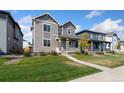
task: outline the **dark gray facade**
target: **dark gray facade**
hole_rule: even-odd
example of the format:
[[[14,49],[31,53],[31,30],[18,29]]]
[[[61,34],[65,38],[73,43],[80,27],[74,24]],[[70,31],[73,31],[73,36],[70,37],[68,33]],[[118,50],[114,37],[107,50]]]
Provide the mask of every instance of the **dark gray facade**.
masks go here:
[[[23,52],[23,35],[21,31],[21,28],[19,26],[14,20],[9,12],[4,11],[0,11],[0,48],[2,51],[3,52],[6,54],[10,54],[21,53]]]
[[[83,30],[83,31],[76,33],[77,37],[79,37],[81,39],[83,33],[87,33],[89,37],[89,41],[90,45],[89,50],[92,51],[107,51],[111,50],[111,45],[112,41],[110,40],[109,42],[106,37],[107,35],[108,34],[97,32],[87,30]]]

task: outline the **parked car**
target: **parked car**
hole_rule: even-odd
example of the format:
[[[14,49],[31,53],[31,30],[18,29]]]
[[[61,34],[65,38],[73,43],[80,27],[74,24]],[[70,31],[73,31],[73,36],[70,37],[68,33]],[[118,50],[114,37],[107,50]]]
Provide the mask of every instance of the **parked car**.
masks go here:
[[[5,55],[5,53],[0,50],[0,55]]]

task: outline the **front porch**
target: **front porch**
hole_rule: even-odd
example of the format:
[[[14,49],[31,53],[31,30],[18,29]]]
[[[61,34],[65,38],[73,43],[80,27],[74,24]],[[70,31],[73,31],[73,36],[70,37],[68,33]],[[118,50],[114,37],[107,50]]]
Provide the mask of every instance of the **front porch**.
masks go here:
[[[65,37],[67,38],[63,37],[58,37],[60,38],[56,39],[58,44],[57,43],[58,46],[56,50],[58,51],[56,52],[62,53],[66,52],[67,53],[73,53],[77,51],[78,49],[78,40],[75,38],[71,38]]]
[[[111,49],[111,43],[109,42],[95,41],[90,41],[90,51],[110,51]]]

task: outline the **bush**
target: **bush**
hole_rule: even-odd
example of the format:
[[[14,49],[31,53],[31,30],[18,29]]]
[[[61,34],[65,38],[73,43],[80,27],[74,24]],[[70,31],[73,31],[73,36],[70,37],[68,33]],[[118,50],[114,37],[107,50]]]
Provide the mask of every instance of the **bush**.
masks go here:
[[[114,52],[116,51],[112,50],[110,51],[109,52],[109,53],[114,54],[116,53]]]
[[[31,55],[30,56],[30,52],[29,48],[24,48],[24,56],[26,57],[30,57]]]
[[[49,54],[54,55],[58,55],[55,51],[51,51],[51,53]]]
[[[45,56],[48,55],[44,52],[40,52],[39,55],[41,56]]]
[[[101,51],[97,51],[96,54],[100,54],[103,55],[105,53]]]
[[[79,55],[82,54],[78,51],[76,51],[75,54]]]

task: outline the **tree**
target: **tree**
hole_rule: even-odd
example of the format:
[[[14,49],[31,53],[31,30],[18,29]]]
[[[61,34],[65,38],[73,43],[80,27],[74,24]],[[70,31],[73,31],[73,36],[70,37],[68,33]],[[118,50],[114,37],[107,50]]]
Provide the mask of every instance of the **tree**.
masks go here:
[[[81,39],[80,44],[80,48],[81,52],[82,52],[86,53],[86,49],[89,48],[90,44],[89,43],[89,34],[87,33],[83,33]]]
[[[117,50],[118,48],[120,51],[121,47],[121,42],[118,42],[117,46]]]

